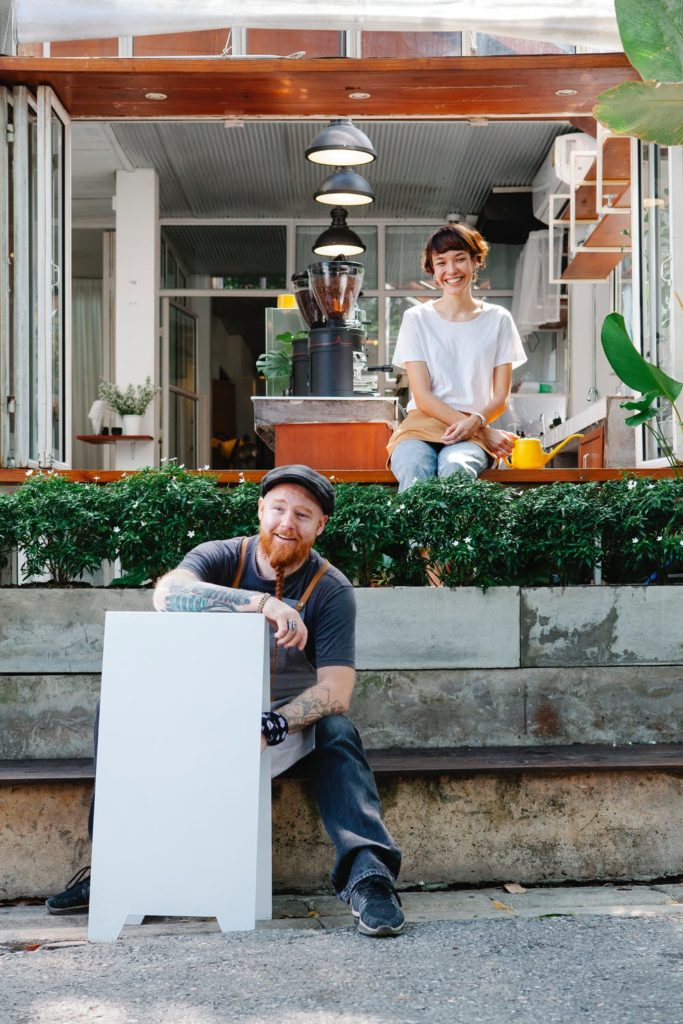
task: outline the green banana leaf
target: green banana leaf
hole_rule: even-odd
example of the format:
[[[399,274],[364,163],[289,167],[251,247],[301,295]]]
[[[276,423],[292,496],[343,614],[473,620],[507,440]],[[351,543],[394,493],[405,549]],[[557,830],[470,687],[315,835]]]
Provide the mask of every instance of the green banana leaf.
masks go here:
[[[656,391],[651,391],[640,399],[622,403],[620,408],[638,410],[637,414],[626,418],[625,422],[627,426],[635,427],[640,425],[655,417],[659,411],[656,404],[656,400],[658,396]]]
[[[683,383],[668,376],[657,367],[643,358],[633,344],[626,330],[623,315],[612,313],[605,318],[602,326],[601,339],[606,358],[619,379],[635,391],[640,392],[644,397],[634,403],[629,403],[625,407],[638,409],[644,414],[656,398],[665,398],[673,404],[683,389]]]
[[[615,0],[615,7],[620,36],[627,58],[644,79],[654,79],[661,82],[683,82],[683,3],[679,0]]]
[[[633,136],[648,141],[670,146],[683,145],[683,82],[669,83],[650,81],[642,82],[628,81],[610,89],[598,96],[593,111],[594,117],[617,134]]]

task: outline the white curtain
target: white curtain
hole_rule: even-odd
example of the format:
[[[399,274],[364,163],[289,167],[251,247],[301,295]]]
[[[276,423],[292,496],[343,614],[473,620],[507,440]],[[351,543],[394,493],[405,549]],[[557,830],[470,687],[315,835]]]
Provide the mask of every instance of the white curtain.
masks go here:
[[[88,418],[88,412],[93,402],[97,398],[98,386],[103,370],[102,280],[72,279],[72,422],[74,435],[92,433],[92,427]],[[97,446],[73,440],[73,468],[96,469],[102,466],[102,450]]]
[[[124,0],[13,0],[14,35],[20,43],[182,32],[237,27],[256,27],[318,29],[362,29],[368,31],[472,31],[555,43],[621,50],[613,0],[478,0],[433,0],[427,5],[410,0],[294,0],[244,0],[240,4],[222,0]]]
[[[512,315],[518,329],[523,336],[531,333],[543,324],[557,322],[560,317],[560,285],[550,284],[549,263],[549,231],[539,230],[530,233],[528,240],[518,259],[515,275]],[[562,232],[556,231],[554,237],[554,250],[553,254],[554,278],[559,277],[561,254]]]

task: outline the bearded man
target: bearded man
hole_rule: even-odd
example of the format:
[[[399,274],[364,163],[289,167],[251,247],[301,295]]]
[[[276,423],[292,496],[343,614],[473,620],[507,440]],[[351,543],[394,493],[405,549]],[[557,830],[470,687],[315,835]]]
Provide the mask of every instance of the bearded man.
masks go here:
[[[314,727],[315,747],[299,764],[312,782],[322,820],[337,852],[331,879],[337,895],[350,906],[362,934],[375,937],[400,935],[405,921],[394,886],[400,865],[400,851],[382,821],[379,795],[357,731],[346,716],[355,681],[355,596],[349,580],[312,549],[334,507],[334,489],[327,479],[305,465],[277,467],[263,477],[258,507],[260,527],[258,536],[203,543],[189,552],[178,567],[158,582],[154,599],[155,609],[167,612],[218,612],[264,615],[271,627],[271,710],[262,716],[261,749],[284,741],[288,734]]]
[[[382,821],[379,795],[357,731],[346,716],[355,680],[355,596],[347,578],[312,549],[334,507],[334,491],[328,480],[305,465],[292,465],[274,469],[263,477],[258,508],[259,536],[207,542],[191,550],[178,567],[158,581],[153,604],[161,612],[216,612],[264,615],[271,627],[271,710],[262,715],[261,749],[282,743],[288,735],[312,728],[315,734],[315,747],[300,762],[314,789],[322,819],[337,852],[331,879],[338,897],[349,904],[362,934],[374,937],[399,936],[405,924],[394,884],[400,867],[401,853]],[[66,914],[88,909],[90,892],[90,868],[84,868],[69,882],[65,890],[45,901],[50,914]],[[92,805],[88,827],[92,837]]]

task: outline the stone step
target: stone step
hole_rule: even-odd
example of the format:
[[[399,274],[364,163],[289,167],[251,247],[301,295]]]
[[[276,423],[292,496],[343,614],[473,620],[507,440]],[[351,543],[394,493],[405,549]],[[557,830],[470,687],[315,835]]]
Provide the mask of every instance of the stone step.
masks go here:
[[[411,751],[369,751],[369,758],[376,771],[387,824],[403,848],[402,884],[503,882],[513,880],[528,884],[607,880],[632,881],[683,875],[683,744],[655,747],[648,745],[620,747],[565,747]],[[12,763],[0,765],[0,815],[6,824],[0,834],[0,899],[42,896],[61,889],[71,873],[90,860],[86,821],[92,785],[92,761]],[[279,891],[311,891],[325,889],[333,857],[308,784],[295,777],[273,781],[274,888]]]

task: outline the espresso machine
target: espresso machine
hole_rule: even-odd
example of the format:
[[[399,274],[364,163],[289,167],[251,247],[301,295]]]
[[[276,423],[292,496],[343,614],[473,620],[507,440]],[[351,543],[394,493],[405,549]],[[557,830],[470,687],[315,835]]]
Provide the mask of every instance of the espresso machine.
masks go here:
[[[362,284],[364,269],[361,264],[341,258],[313,264],[305,272],[293,275],[294,292],[300,312],[309,329],[308,340],[309,391],[298,391],[297,370],[300,383],[303,376],[304,357],[302,352],[297,363],[297,349],[294,341],[294,362],[295,394],[308,393],[312,396],[327,397],[352,397],[354,393],[354,382],[367,364],[364,348],[366,336],[358,314],[357,303]]]

